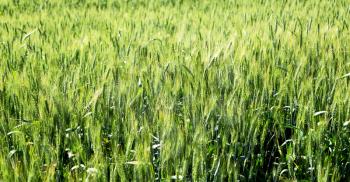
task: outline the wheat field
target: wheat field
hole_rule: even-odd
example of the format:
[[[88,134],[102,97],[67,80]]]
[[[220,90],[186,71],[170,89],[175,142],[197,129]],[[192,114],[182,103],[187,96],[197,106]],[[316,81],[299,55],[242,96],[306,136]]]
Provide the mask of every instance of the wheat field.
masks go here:
[[[345,0],[200,0],[115,0],[0,0],[0,181],[342,181],[350,180],[350,60],[350,0]]]

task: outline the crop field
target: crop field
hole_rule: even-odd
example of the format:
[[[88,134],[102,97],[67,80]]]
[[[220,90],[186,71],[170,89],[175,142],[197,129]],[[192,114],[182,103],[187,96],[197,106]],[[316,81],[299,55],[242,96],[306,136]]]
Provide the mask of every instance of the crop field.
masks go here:
[[[342,181],[348,181],[350,172],[350,0],[345,0],[176,0],[116,0],[0,0],[0,181]]]

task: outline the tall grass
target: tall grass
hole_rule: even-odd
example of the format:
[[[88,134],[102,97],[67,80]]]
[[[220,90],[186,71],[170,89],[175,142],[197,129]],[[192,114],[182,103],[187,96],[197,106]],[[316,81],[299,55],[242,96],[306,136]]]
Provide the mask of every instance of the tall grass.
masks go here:
[[[183,1],[162,0],[158,1],[118,1],[96,0],[53,1],[3,0],[0,4],[0,181],[64,181],[68,180],[117,181],[167,181],[171,180],[198,181],[270,181],[293,180],[324,181],[346,181],[350,172],[350,54],[350,5],[348,0],[271,1],[267,0]]]

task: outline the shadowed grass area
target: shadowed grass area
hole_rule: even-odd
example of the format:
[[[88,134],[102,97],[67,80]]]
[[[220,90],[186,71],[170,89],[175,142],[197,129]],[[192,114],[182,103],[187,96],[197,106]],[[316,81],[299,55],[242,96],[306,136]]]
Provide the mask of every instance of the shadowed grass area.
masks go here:
[[[77,181],[81,180],[104,181],[169,181],[173,180],[194,181],[289,181],[297,180],[316,181],[347,181],[350,168],[350,3],[346,0],[301,0],[291,1],[247,0],[199,1],[191,0],[175,1],[169,0],[151,1],[131,0],[115,1],[99,0],[33,1],[1,0],[0,5],[0,181]]]

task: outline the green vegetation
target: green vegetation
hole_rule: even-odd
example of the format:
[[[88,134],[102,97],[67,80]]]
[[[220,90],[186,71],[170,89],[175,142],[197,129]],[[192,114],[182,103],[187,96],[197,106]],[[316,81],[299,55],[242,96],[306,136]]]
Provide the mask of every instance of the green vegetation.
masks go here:
[[[318,181],[347,181],[350,171],[350,2],[346,0],[225,0],[221,1],[167,0],[148,1],[134,0],[113,1],[101,0],[37,0],[0,0],[0,181],[66,181],[70,180],[111,181],[168,181],[172,180],[195,181],[291,181],[295,180]]]

